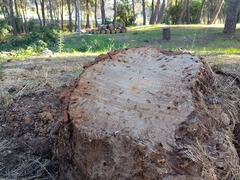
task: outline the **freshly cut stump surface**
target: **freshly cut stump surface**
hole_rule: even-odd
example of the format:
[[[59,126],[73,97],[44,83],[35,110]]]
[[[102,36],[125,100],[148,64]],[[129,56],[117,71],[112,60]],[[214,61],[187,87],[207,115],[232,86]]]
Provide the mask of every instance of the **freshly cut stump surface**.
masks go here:
[[[72,161],[62,169],[69,177],[87,179],[183,179],[190,178],[216,179],[219,174],[224,175],[223,171],[218,172],[215,160],[219,155],[215,154],[213,159],[208,158],[212,156],[209,145],[217,146],[215,141],[220,137],[221,145],[224,144],[234,159],[231,165],[224,166],[225,162],[221,161],[220,165],[227,169],[238,168],[238,157],[236,151],[232,146],[232,142],[227,138],[231,131],[223,128],[229,125],[231,120],[229,116],[225,113],[218,100],[219,97],[212,96],[210,86],[213,85],[214,79],[211,71],[207,70],[199,58],[188,53],[176,52],[161,49],[146,47],[141,47],[116,51],[100,56],[93,62],[86,65],[83,72],[64,95],[65,111],[64,122],[70,121],[65,125],[65,129],[60,135],[65,140],[57,146],[57,155],[64,160],[66,157]],[[69,172],[69,164],[74,167]],[[220,126],[224,130],[217,130]]]

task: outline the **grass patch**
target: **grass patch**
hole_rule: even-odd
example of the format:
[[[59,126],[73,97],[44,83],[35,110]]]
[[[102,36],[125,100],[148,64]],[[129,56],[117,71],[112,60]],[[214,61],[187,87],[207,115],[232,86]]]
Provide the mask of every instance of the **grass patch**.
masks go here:
[[[212,26],[206,25],[172,25],[168,26],[164,25],[151,25],[147,26],[139,26],[129,27],[127,33],[122,34],[88,34],[78,37],[76,33],[65,32],[61,34],[63,43],[52,43],[48,48],[59,55],[67,53],[77,54],[82,53],[93,53],[97,54],[104,53],[117,49],[140,46],[151,46],[175,50],[179,49],[195,53],[198,55],[207,54],[215,55],[218,54],[223,54],[227,55],[232,54],[240,54],[240,48],[239,44],[240,38],[240,29],[237,29],[235,36],[228,36],[222,33],[223,25],[216,25]],[[29,57],[38,55],[33,47],[29,46],[26,48],[19,46],[18,48],[12,47],[11,43],[6,45],[0,45],[0,50],[14,51],[15,52],[11,59],[26,59]],[[166,27],[171,27],[171,41],[162,41],[162,29]],[[59,49],[61,49],[60,54]]]

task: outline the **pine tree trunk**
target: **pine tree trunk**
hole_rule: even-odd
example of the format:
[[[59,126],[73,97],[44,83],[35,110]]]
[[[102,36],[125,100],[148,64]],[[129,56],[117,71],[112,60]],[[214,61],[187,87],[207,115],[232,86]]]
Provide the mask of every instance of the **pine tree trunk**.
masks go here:
[[[101,0],[101,12],[102,20],[102,24],[105,24],[105,4],[104,0]]]
[[[157,20],[156,23],[160,23],[163,17],[164,12],[165,8],[165,0],[163,0],[162,3],[160,10],[158,14]]]
[[[95,0],[94,3],[94,11],[95,23],[95,27],[98,27],[97,16],[97,0]]]
[[[203,12],[203,8],[205,4],[206,0],[202,0],[201,6],[197,14],[196,21],[196,22],[198,25],[201,21],[202,14]]]
[[[146,25],[146,15],[145,4],[145,0],[142,0],[142,7],[143,21],[143,25]]]
[[[116,17],[117,13],[116,10],[117,12],[116,5],[116,0],[114,0],[114,5],[113,9],[114,13],[113,24],[117,23],[116,22]]]
[[[51,0],[49,0],[49,9],[51,21],[51,24],[54,24],[53,13]]]
[[[151,15],[149,24],[155,24],[153,23],[154,15],[154,0],[152,0],[151,7]]]
[[[47,25],[46,24],[45,13],[45,0],[41,0],[40,2],[41,6],[42,18],[43,26]]]
[[[59,8],[61,8],[60,12],[61,10],[60,14],[61,12],[61,28],[63,31],[63,15],[64,11],[63,10],[63,6],[64,0],[62,0],[61,3],[61,7]]]
[[[86,26],[84,27],[89,28],[90,28],[89,15],[89,0],[86,0],[86,11],[87,15],[86,20]]]
[[[180,13],[179,18],[177,22],[179,24],[183,23],[182,22],[183,17],[187,9],[189,1],[188,0],[184,0],[183,8],[182,9]]]
[[[40,27],[42,26],[42,22],[39,11],[37,0],[33,1],[35,2],[36,10],[38,18],[39,19]]]
[[[71,0],[67,0],[68,8],[69,22],[69,31],[72,32],[72,19],[71,6]]]
[[[236,24],[238,20],[238,18],[240,11],[240,1],[238,0],[232,0],[230,6],[228,10],[228,13],[226,18],[225,25],[223,32],[227,34],[230,34],[235,33],[236,28]]]
[[[224,0],[218,0],[217,6],[216,7],[209,22],[209,24],[215,24],[218,17],[219,12],[220,13],[222,6],[224,2]]]
[[[9,0],[9,4],[10,14],[10,23],[13,28],[13,35],[17,35],[17,29],[15,21],[14,13],[13,8],[13,1],[11,0]]]

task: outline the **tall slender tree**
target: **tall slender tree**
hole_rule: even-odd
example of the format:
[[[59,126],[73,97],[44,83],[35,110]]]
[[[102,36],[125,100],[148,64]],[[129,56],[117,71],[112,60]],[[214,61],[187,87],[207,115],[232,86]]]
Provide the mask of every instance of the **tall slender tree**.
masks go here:
[[[53,13],[52,7],[52,3],[51,0],[49,0],[48,4],[49,2],[49,11],[51,20],[51,24],[54,24]]]
[[[97,0],[95,0],[94,3],[94,13],[95,23],[95,27],[98,27],[97,14]]]
[[[13,1],[11,0],[9,0],[9,4],[10,14],[10,23],[13,29],[13,34],[16,35],[17,35],[17,30],[15,20],[13,8]]]
[[[145,0],[142,0],[142,7],[143,21],[143,25],[146,25],[146,13]]]
[[[222,6],[224,2],[224,0],[218,0],[216,7],[209,22],[209,24],[215,24],[218,17],[219,12],[220,13]]]
[[[116,22],[117,11],[116,6],[116,0],[114,0],[114,5],[113,9],[114,13],[113,24],[117,23]]]
[[[198,11],[196,18],[196,22],[198,25],[201,21],[202,14],[203,12],[203,8],[205,4],[206,0],[202,0],[201,6],[199,10]]]
[[[46,24],[45,13],[45,0],[40,0],[41,10],[42,14],[42,18],[43,26],[47,25]]]
[[[228,13],[226,18],[225,25],[223,32],[227,34],[230,34],[235,33],[236,27],[236,26],[240,12],[240,1],[238,0],[231,0],[230,6],[228,10]]]
[[[90,17],[89,12],[89,0],[86,0],[86,16],[87,14],[86,19],[86,26],[84,27],[89,28],[90,28],[90,21],[89,17],[90,19],[89,15]]]
[[[161,6],[160,10],[158,14],[156,23],[160,23],[162,20],[165,8],[166,5],[165,2],[166,4],[165,0],[163,0]]]
[[[37,14],[39,20],[40,26],[42,26],[42,22],[41,17],[39,11],[38,3],[37,0],[34,0],[35,5]]]
[[[106,23],[105,22],[105,1],[103,0],[101,0],[101,12],[102,20],[102,24]]]
[[[72,32],[72,19],[71,6],[71,0],[67,0],[68,11],[69,21],[69,31]]]
[[[184,0],[184,2],[181,12],[180,10],[180,14],[178,20],[178,24],[181,24],[182,22],[183,17],[186,12],[189,2],[189,0]]]

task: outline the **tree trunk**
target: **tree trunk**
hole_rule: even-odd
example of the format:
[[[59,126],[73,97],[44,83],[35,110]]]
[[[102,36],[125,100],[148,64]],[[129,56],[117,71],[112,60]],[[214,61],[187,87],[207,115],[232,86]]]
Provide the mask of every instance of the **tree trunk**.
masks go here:
[[[89,28],[90,28],[90,24],[89,20],[90,22],[89,17],[89,0],[86,0],[86,11],[87,15],[86,22],[86,26],[84,27]]]
[[[51,24],[54,24],[53,13],[51,0],[49,0],[49,9],[51,21]]]
[[[230,34],[235,33],[236,28],[236,24],[238,20],[238,18],[240,11],[240,1],[238,0],[231,0],[231,2],[230,6],[228,10],[228,13],[226,18],[225,25],[223,32],[227,34]]]
[[[135,15],[135,0],[132,0],[132,10],[134,17]]]
[[[26,33],[29,32],[28,25],[26,17],[27,11],[27,4],[26,3],[28,2],[22,2],[24,1],[20,0],[21,4],[22,14],[22,16],[24,20],[23,24],[24,22],[24,29]]]
[[[203,12],[203,8],[205,4],[206,0],[202,0],[201,6],[197,14],[196,21],[196,22],[198,25],[201,21],[202,14]]]
[[[17,35],[17,29],[15,21],[14,13],[13,8],[13,1],[11,0],[9,0],[9,4],[10,14],[10,23],[13,29],[13,35]]]
[[[102,20],[102,24],[105,24],[105,4],[104,0],[101,0],[101,12]]]
[[[42,22],[39,11],[37,0],[34,0],[36,8],[37,15],[39,20],[40,26],[41,27],[42,26]]]
[[[94,11],[95,23],[95,27],[98,27],[97,16],[97,0],[95,0],[94,3]]]
[[[74,30],[76,33],[77,29],[77,17],[78,19],[77,12],[77,0],[74,1],[75,11],[75,26]]]
[[[160,4],[160,0],[157,0],[157,4],[156,4],[154,13],[152,15],[150,22],[150,24],[155,24],[156,23],[156,19],[159,12]]]
[[[72,32],[72,19],[71,6],[71,0],[67,0],[68,8],[69,22],[69,31]]]
[[[183,17],[186,11],[188,6],[189,0],[184,0],[183,8],[182,9],[180,13],[179,18],[177,22],[179,24],[183,23],[182,22]]]
[[[63,15],[64,11],[63,10],[64,4],[64,0],[62,0],[61,3],[61,7],[59,8],[61,8],[60,12],[61,16],[61,28],[63,31]]]
[[[160,10],[158,14],[157,20],[156,23],[160,23],[163,17],[164,12],[165,8],[165,0],[163,0],[162,3]]]
[[[224,0],[218,0],[217,6],[216,7],[209,22],[209,24],[215,24],[218,17],[218,15],[221,10],[222,6],[224,2]]]
[[[151,7],[151,15],[149,24],[154,24],[154,19],[153,21],[154,17],[154,11],[155,13],[154,8],[154,0],[152,0]]]
[[[146,15],[145,4],[145,0],[142,0],[142,7],[143,21],[143,25],[146,25]]]
[[[116,22],[117,9],[116,8],[116,0],[114,0],[114,8],[113,6],[114,13],[113,24],[117,23]]]
[[[40,0],[41,7],[42,17],[43,26],[47,25],[46,24],[45,15],[45,0]]]

